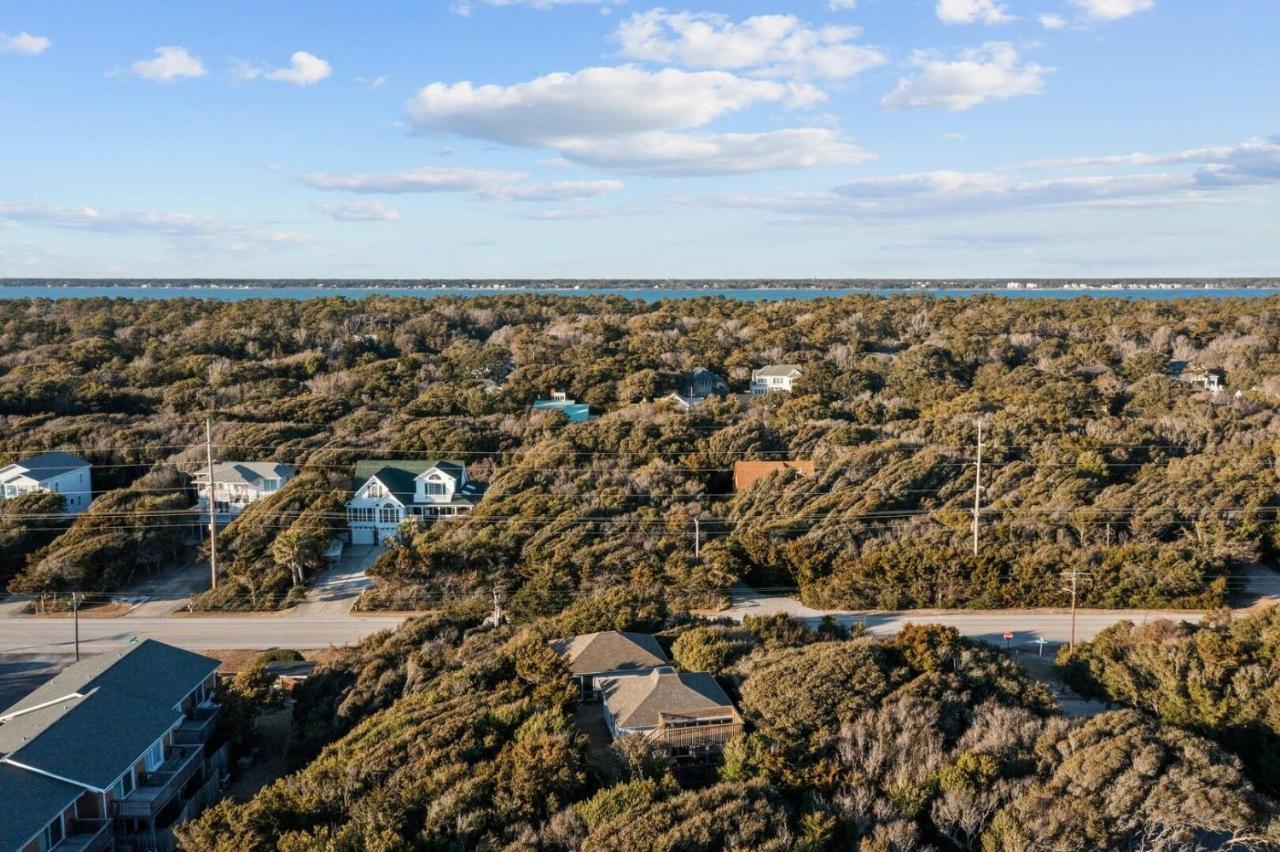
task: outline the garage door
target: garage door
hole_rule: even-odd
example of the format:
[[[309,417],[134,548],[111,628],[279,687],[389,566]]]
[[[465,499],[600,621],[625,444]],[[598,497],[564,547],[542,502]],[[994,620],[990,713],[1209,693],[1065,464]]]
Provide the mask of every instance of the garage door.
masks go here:
[[[356,528],[352,530],[352,543],[356,545],[371,545],[375,543],[374,530],[371,528]]]

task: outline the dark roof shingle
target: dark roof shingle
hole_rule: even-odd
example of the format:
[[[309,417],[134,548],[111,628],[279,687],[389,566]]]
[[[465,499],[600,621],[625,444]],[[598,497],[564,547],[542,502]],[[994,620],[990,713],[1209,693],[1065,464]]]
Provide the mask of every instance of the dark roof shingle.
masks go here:
[[[640,633],[609,631],[554,640],[548,644],[565,659],[571,672],[575,675],[630,671],[664,665],[670,662],[666,654],[652,635]]]
[[[603,684],[604,702],[618,728],[642,729],[656,727],[662,715],[696,717],[700,718],[726,716],[737,718],[736,708],[712,675],[705,672],[678,672],[670,667],[656,668],[644,675],[630,675],[608,680]]]
[[[40,454],[29,458],[20,460],[15,464],[25,469],[32,478],[43,479],[60,475],[90,465],[89,462],[71,454],[59,451],[54,451]],[[0,465],[1,468],[8,465]]]
[[[75,801],[85,791],[72,784],[0,763],[0,850],[21,849],[59,814]]]
[[[218,668],[219,661],[149,639],[120,651],[99,655],[74,664],[0,714],[0,758],[99,789],[108,787],[151,746],[183,717],[176,707]]]

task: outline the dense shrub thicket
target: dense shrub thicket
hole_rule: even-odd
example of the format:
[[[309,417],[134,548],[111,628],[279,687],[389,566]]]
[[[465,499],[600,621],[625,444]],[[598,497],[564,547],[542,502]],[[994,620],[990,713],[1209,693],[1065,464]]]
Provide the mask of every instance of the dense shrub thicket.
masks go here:
[[[155,465],[199,465],[204,414],[215,401],[217,456],[226,459],[272,459],[300,465],[304,474],[279,494],[249,510],[225,532],[226,583],[197,606],[271,608],[287,604],[297,579],[315,574],[319,546],[346,527],[341,505],[358,458],[459,456],[490,491],[471,517],[407,533],[372,569],[380,582],[367,607],[429,606],[499,585],[522,616],[550,615],[581,595],[621,586],[680,605],[709,603],[735,581],[796,588],[810,604],[888,608],[1061,604],[1059,571],[1089,571],[1082,603],[1100,606],[1211,606],[1223,603],[1239,566],[1276,554],[1280,443],[1280,301],[1275,299],[1170,301],[953,299],[856,297],[765,303],[712,298],[645,303],[614,297],[508,296],[489,298],[385,298],[247,302],[84,300],[0,302],[0,453],[74,447],[100,466],[99,488],[159,489],[141,477]],[[717,401],[688,414],[646,401],[676,388],[695,365],[711,368],[745,391],[753,366],[798,363],[805,374],[795,394]],[[125,548],[86,516],[65,535],[85,566],[76,580],[104,589],[120,579],[110,568]],[[60,545],[20,537],[23,589],[61,588]],[[741,459],[813,458],[817,476],[772,476],[735,495],[731,467]],[[984,530],[980,555],[969,551],[976,421],[986,419]],[[530,402],[555,388],[591,404],[600,417],[584,425],[529,410]],[[1226,369],[1228,392],[1213,396],[1174,376],[1182,362]],[[694,518],[703,532],[701,556],[694,558]]]
[[[1158,621],[1139,626],[1125,622],[1106,629],[1091,642],[1080,644],[1072,655],[1064,651],[1059,660],[1067,676],[1080,691],[1137,709],[1162,722],[1200,732],[1240,755],[1254,780],[1272,793],[1280,792],[1280,609],[1274,606],[1235,620],[1225,613],[1210,616],[1201,624]]]
[[[666,622],[680,649],[717,647],[725,687],[738,696],[750,732],[728,744],[718,778],[686,789],[635,737],[604,751],[590,747],[574,721],[578,692],[543,640],[571,623],[597,629],[618,624],[580,601],[556,619],[494,630],[479,630],[479,607],[453,607],[348,650],[304,685],[295,713],[315,758],[242,805],[225,801],[178,831],[185,848],[313,850],[466,849],[547,850],[890,850],[1103,849],[1156,850],[1273,848],[1280,838],[1276,804],[1249,783],[1237,758],[1194,733],[1124,710],[1081,721],[1060,718],[1050,695],[1004,655],[940,627],[913,627],[891,640],[824,638],[778,616],[739,626],[693,626],[678,619]],[[623,600],[623,608],[645,616],[642,600]]]

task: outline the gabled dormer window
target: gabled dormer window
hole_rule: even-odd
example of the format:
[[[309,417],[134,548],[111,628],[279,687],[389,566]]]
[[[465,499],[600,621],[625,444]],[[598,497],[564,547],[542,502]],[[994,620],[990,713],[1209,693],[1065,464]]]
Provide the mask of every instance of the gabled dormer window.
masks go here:
[[[381,484],[376,482],[371,482],[366,489],[366,496],[372,498],[378,498],[385,495],[385,490]]]

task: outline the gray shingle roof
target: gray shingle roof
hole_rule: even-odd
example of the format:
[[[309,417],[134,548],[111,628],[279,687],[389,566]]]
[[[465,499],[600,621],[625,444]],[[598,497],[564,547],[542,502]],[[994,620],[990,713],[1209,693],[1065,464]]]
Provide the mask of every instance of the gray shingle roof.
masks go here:
[[[166,707],[176,706],[221,664],[217,660],[153,640],[145,640],[120,650],[87,658],[70,666],[10,707],[0,712],[0,717],[73,693],[86,694],[90,689],[101,687]]]
[[[647,674],[624,676],[606,681],[603,685],[604,702],[618,728],[651,728],[657,726],[661,715],[689,716],[702,718],[724,715],[736,718],[737,713],[732,703],[711,674],[703,672],[694,673],[676,672],[672,667],[656,668]]]
[[[76,456],[64,452],[56,451],[40,454],[17,462],[18,466],[24,468],[32,478],[41,480],[55,476],[90,465],[90,463]],[[0,465],[1,469],[8,465]]]
[[[183,716],[174,708],[218,668],[219,661],[148,639],[119,652],[100,655],[73,665],[1,713],[7,720],[0,723],[0,757],[99,789],[107,787]]]
[[[0,751],[6,760],[99,789],[106,789],[144,754],[157,740],[182,719],[182,714],[170,708],[134,698],[124,693],[98,688],[80,697],[67,697],[48,707],[27,712],[0,726]]]
[[[20,849],[83,793],[82,788],[54,779],[0,763],[0,827],[0,850]]]
[[[652,635],[639,633],[608,631],[554,640],[549,643],[553,650],[565,658],[571,672],[576,675],[610,673],[652,668],[670,663],[668,657]]]
[[[215,482],[222,484],[234,484],[255,485],[262,480],[288,479],[297,474],[296,466],[273,462],[249,462],[238,461],[214,463],[213,474]],[[195,479],[201,482],[207,482],[209,477],[207,467],[194,472]]]
[[[784,365],[768,365],[759,369],[754,371],[753,375],[759,377],[784,377],[800,370],[799,365],[782,364]]]

